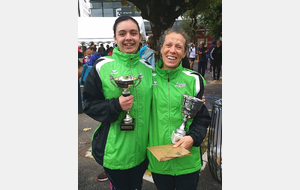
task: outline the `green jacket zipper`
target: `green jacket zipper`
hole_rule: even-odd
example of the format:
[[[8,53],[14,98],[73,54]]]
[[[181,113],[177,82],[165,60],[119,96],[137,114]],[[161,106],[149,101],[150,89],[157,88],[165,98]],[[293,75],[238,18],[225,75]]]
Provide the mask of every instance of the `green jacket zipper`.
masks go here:
[[[135,87],[134,92],[135,90],[135,95],[134,99],[136,99],[136,105],[137,103],[136,110],[137,110],[138,106],[138,101],[137,90]],[[132,59],[134,58],[130,58],[130,68],[131,76],[137,77],[138,76],[134,76],[132,70]],[[137,121],[136,117],[137,119],[138,117],[138,111],[136,111],[135,112],[136,115],[135,120],[135,126],[138,126]],[[136,155],[139,155],[140,149],[139,151],[139,146],[137,146],[138,150],[137,149]],[[138,161],[138,156],[134,157],[136,158],[136,162],[135,160],[136,164]],[[137,138],[139,135],[139,131],[137,131]],[[139,130],[136,128],[134,128],[134,130]],[[135,85],[136,81],[135,83],[132,85]]]

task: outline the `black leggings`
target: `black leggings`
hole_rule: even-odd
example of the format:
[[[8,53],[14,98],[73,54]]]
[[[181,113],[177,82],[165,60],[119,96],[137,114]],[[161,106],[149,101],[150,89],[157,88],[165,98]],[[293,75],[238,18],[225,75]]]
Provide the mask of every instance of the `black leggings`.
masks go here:
[[[135,167],[129,169],[123,170],[112,170],[104,167],[104,169],[110,181],[113,186],[113,190],[141,190],[142,187],[143,177],[148,165],[148,161],[147,159],[142,162],[142,163]]]
[[[164,175],[160,174],[152,173],[153,179],[158,190],[175,190],[173,189],[180,190],[196,190],[197,188],[198,183],[199,179],[199,175],[200,171],[197,171],[195,172],[183,175],[174,176],[170,175]]]

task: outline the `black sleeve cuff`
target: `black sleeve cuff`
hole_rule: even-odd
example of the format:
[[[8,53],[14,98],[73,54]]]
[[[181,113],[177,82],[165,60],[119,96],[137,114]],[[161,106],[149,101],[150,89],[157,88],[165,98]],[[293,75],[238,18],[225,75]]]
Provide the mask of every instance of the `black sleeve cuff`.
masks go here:
[[[114,100],[114,104],[115,108],[119,113],[120,111],[121,113],[122,109],[119,102],[119,98],[118,98]]]
[[[197,144],[198,145],[196,136],[193,134],[188,134],[188,136],[190,136],[193,140],[193,146],[196,146],[197,148]]]

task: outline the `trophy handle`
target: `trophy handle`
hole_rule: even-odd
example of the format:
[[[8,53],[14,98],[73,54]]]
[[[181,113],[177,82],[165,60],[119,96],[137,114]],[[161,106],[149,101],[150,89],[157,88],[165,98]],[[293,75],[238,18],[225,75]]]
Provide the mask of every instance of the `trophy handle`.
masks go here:
[[[142,74],[141,72],[138,76],[137,80],[139,80],[138,84],[132,87],[132,89],[136,88],[140,83],[142,78],[143,78]]]
[[[114,79],[112,75],[110,75],[110,82],[116,87],[120,89],[116,84],[115,85]]]

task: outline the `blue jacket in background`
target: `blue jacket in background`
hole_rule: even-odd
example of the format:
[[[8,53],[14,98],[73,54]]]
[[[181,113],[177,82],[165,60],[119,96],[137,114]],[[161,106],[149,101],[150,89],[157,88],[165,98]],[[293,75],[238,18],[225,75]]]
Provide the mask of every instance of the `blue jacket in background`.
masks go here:
[[[144,49],[142,56],[140,53],[141,58],[145,59],[147,62],[151,64],[153,71],[155,71],[155,51],[150,48],[145,48],[145,51]]]
[[[139,52],[139,56],[142,57],[144,55],[145,51],[148,47],[147,45],[146,45],[142,47]]]
[[[99,58],[101,57],[101,56],[100,52],[96,52],[90,57],[90,61],[88,62],[87,63],[88,66],[93,66],[94,62]]]

